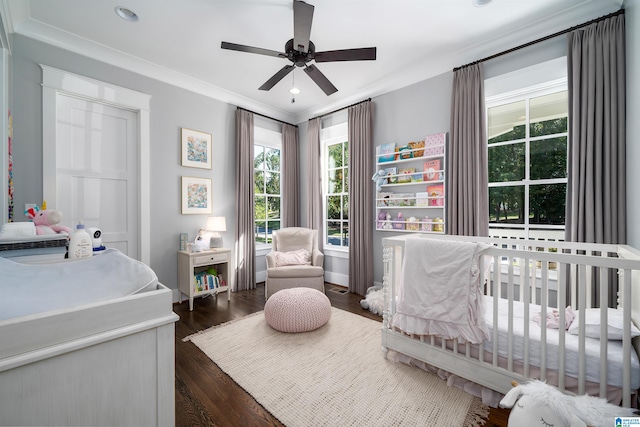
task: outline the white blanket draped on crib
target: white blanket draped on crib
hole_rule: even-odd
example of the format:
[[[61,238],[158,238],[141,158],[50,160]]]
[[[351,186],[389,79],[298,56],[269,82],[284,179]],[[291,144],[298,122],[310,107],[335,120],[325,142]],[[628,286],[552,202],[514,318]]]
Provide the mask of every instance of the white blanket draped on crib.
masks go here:
[[[480,273],[478,263],[481,252],[490,246],[482,243],[448,241],[424,238],[411,238],[406,240],[405,252],[395,314],[392,325],[407,333],[425,335],[434,335],[449,339],[456,339],[460,342],[480,343],[489,338],[489,333],[484,317],[485,313],[481,287],[484,281]]]

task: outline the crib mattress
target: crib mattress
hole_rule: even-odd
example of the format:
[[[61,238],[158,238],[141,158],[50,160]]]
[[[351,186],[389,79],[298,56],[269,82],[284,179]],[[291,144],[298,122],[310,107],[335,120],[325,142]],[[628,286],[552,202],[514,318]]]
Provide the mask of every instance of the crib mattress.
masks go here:
[[[150,267],[125,255],[116,249],[110,248],[97,255],[90,258],[47,264],[24,264],[0,257],[0,321],[49,311],[69,308],[123,297],[148,290],[155,290],[158,283],[157,276]]]
[[[623,374],[623,354],[622,341],[609,340],[607,347],[607,384],[622,388]],[[524,361],[524,303],[514,300],[513,307],[513,360]],[[595,383],[600,383],[600,340],[592,338],[585,338],[585,349],[586,379]],[[508,329],[508,299],[498,299],[498,355],[507,357]],[[565,368],[567,375],[578,378],[578,336],[565,332]],[[529,363],[534,366],[539,366],[541,357],[541,328],[536,321],[528,320],[529,328]],[[557,371],[559,364],[559,329],[546,328],[547,348],[546,354],[547,368]],[[640,362],[636,353],[632,348],[631,361],[631,389],[635,390],[640,388]],[[493,298],[485,295],[485,318],[491,331],[491,337],[493,337]],[[530,319],[539,314],[541,309],[539,305],[531,304],[529,314]],[[494,345],[488,341],[484,341],[484,350],[491,352]]]

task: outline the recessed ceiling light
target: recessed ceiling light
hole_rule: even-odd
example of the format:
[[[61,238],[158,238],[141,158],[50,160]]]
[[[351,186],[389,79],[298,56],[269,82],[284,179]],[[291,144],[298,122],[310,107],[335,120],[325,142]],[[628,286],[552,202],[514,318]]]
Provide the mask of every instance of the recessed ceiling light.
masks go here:
[[[473,5],[477,7],[480,7],[485,6],[492,2],[492,0],[472,0]]]
[[[119,6],[114,8],[115,13],[120,17],[125,20],[131,22],[135,22],[139,20],[138,15],[129,9]]]

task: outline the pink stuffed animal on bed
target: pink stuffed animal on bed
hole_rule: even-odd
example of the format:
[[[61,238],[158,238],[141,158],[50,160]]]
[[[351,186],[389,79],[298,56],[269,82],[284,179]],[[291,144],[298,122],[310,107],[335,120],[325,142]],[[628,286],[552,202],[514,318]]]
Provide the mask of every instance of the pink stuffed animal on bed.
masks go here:
[[[57,234],[66,234],[70,235],[73,230],[69,227],[65,226],[59,224],[62,219],[62,213],[57,210],[50,210],[46,209],[46,204],[43,204],[43,210],[34,209],[30,209],[26,211],[27,216],[31,218],[36,228],[36,235]]]

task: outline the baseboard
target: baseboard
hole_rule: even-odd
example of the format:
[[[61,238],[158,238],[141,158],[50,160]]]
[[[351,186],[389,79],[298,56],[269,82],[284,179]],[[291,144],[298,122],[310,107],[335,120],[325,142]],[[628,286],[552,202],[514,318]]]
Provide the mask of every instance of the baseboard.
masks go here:
[[[342,286],[348,287],[349,283],[348,282],[348,275],[327,271],[325,270],[324,276],[325,282],[327,282]]]

